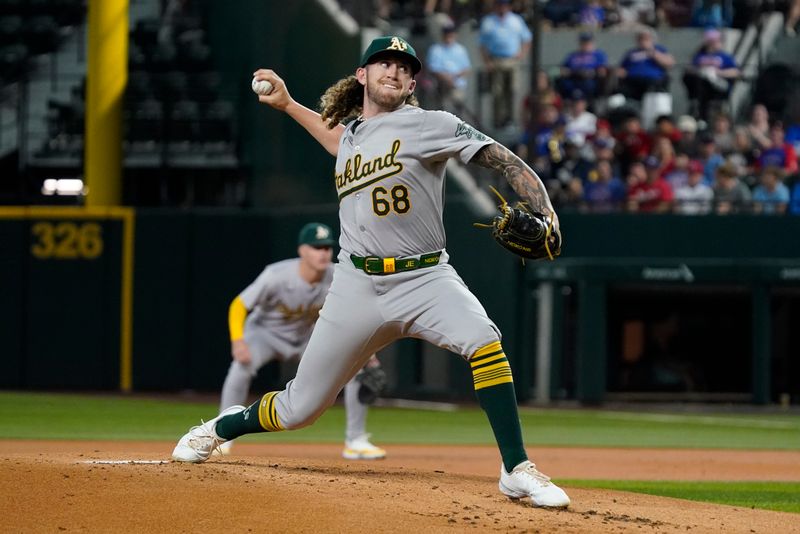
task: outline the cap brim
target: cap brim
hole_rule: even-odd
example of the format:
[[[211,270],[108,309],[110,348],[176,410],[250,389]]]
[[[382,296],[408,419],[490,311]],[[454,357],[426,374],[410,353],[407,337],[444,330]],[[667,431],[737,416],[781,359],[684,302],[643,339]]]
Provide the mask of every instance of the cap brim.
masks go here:
[[[374,63],[378,57],[382,55],[393,56],[399,56],[408,61],[411,65],[414,76],[422,70],[422,65],[419,59],[412,55],[398,50],[379,50],[369,56],[360,66],[364,67],[369,64]]]

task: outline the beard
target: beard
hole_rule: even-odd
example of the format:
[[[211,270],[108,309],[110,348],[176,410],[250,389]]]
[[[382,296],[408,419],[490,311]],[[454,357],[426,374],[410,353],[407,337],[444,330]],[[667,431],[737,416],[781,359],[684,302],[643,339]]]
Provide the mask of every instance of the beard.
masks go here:
[[[367,79],[367,98],[382,109],[393,110],[398,108],[404,104],[409,94],[409,90],[392,91],[384,88],[381,82],[372,82]]]

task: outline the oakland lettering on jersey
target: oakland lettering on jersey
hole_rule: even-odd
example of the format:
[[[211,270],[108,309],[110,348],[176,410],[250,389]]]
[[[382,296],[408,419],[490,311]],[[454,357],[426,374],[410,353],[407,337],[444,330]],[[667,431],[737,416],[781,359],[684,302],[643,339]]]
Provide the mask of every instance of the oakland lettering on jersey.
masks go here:
[[[344,172],[335,174],[336,188],[340,190],[353,183],[359,182],[358,184],[340,195],[340,199],[353,192],[385,178],[398,174],[403,170],[403,164],[396,160],[401,144],[401,140],[397,139],[392,142],[390,151],[382,156],[376,157],[370,160],[364,161],[361,154],[356,154],[345,162]]]

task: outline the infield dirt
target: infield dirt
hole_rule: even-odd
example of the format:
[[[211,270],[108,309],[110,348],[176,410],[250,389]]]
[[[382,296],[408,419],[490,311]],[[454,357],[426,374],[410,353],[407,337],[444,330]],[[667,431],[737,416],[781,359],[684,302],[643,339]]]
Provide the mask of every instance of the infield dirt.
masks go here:
[[[390,446],[387,461],[355,462],[341,459],[338,445],[274,444],[238,444],[232,456],[213,459],[202,465],[168,463],[134,464],[99,464],[94,461],[167,460],[174,444],[149,442],[69,442],[0,440],[0,510],[3,532],[115,532],[138,533],[189,532],[288,532],[339,533],[535,532],[582,533],[662,532],[800,533],[800,515],[696,502],[631,493],[565,487],[573,502],[568,510],[543,510],[505,498],[497,490],[498,455],[494,447]],[[541,469],[556,479],[577,478],[660,480],[800,480],[800,452],[705,450],[537,448],[530,451]]]

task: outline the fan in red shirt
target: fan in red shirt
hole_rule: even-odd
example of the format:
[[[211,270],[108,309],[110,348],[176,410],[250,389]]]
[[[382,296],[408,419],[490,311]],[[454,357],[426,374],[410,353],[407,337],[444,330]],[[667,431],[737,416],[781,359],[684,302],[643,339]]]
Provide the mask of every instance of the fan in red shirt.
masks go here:
[[[674,196],[672,189],[669,183],[660,176],[660,163],[656,157],[651,156],[647,158],[643,164],[638,162],[631,165],[628,176],[628,193],[627,202],[629,211],[652,213],[669,213]]]
[[[652,141],[647,132],[643,130],[640,120],[638,116],[633,116],[626,118],[620,131],[616,136],[616,150],[623,168],[627,170],[630,165],[636,161],[641,161],[645,159],[651,151]]]

